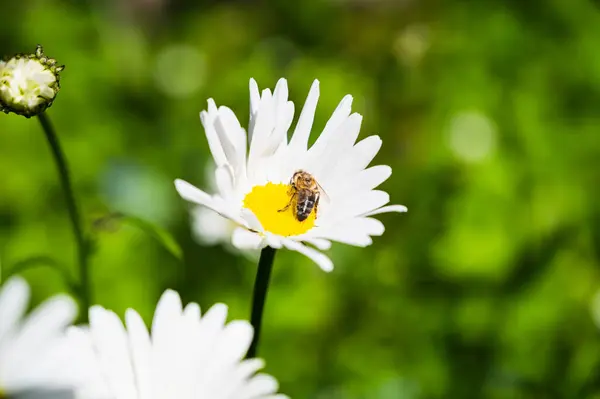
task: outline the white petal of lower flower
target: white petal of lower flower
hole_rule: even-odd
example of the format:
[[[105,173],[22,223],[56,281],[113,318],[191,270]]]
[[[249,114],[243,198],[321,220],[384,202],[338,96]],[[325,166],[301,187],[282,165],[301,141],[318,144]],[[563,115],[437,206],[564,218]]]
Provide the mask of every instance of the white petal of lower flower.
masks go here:
[[[330,270],[333,266],[330,259],[318,251],[301,243],[305,242],[321,250],[329,250],[330,240],[358,246],[366,246],[372,243],[372,236],[382,235],[385,229],[380,221],[364,217],[381,213],[407,211],[403,206],[385,206],[390,200],[388,193],[374,189],[391,176],[392,170],[387,164],[368,167],[382,146],[380,136],[370,136],[357,142],[363,116],[351,112],[352,96],[348,95],[343,98],[312,147],[307,148],[319,95],[319,83],[316,79],[311,87],[297,124],[289,141],[286,134],[293,116],[293,103],[288,101],[288,88],[285,79],[279,81],[273,93],[267,89],[260,92],[256,81],[250,79],[250,118],[247,143],[241,144],[240,125],[227,107],[227,117],[222,117],[221,112],[214,102],[209,102],[209,109],[203,113],[203,121],[215,163],[222,168],[216,172],[219,183],[219,195],[211,196],[180,180],[176,181],[177,190],[184,199],[203,205],[238,224],[239,228],[230,232],[231,240],[236,247],[259,247],[265,244],[274,248],[286,247],[308,256],[324,270]],[[245,165],[239,165],[240,156],[233,157],[227,143],[237,143],[235,149],[246,147],[248,151]],[[244,169],[246,174],[227,175],[224,171]],[[227,119],[229,123],[221,123],[216,129],[213,122],[220,118]],[[249,230],[245,235],[241,229]]]
[[[105,377],[110,383],[110,389],[114,394],[115,398],[128,398],[135,397],[137,392],[132,365],[128,351],[129,346],[127,333],[117,315],[99,306],[94,306],[89,310],[90,329],[98,354],[98,362],[104,373]]]
[[[19,360],[24,358],[33,359],[41,352],[53,349],[45,347],[45,343],[54,339],[57,331],[64,331],[67,326],[72,322],[76,314],[76,307],[72,299],[63,295],[59,295],[46,301],[33,311],[25,321],[21,323],[18,335],[14,336],[9,345],[3,347],[3,358],[6,363],[15,365],[19,365]],[[39,377],[36,372],[39,361],[34,364],[27,365],[30,369],[27,374],[20,374],[20,378],[26,378],[36,381]],[[28,381],[22,380],[24,384],[29,385],[34,381]],[[14,365],[13,368],[18,369]]]
[[[29,298],[29,286],[21,277],[11,277],[0,289],[0,393],[9,395],[30,392],[33,397],[35,392],[45,392],[49,395],[53,392],[75,390],[87,379],[86,368],[80,365],[80,355],[67,338],[66,327],[73,322],[77,312],[77,307],[72,299],[64,295],[58,295],[44,302],[25,317],[25,311]]]
[[[2,346],[7,334],[23,316],[26,310],[30,294],[29,287],[23,278],[14,278],[7,281],[0,292],[0,347]]]
[[[114,313],[97,306],[90,310],[90,327],[73,327],[70,335],[75,346],[85,353],[88,365],[97,372],[97,378],[90,380],[90,384],[78,390],[77,399],[173,399],[263,399],[286,396],[276,394],[279,385],[273,377],[255,373],[265,365],[261,359],[241,360],[250,346],[253,334],[251,325],[245,321],[234,321],[226,324],[227,306],[220,304],[215,305],[201,318],[198,304],[189,304],[183,309],[180,297],[175,291],[167,290],[159,301],[152,324],[151,336],[136,311],[129,309],[126,314],[126,329]]]
[[[149,334],[143,321],[139,314],[132,309],[128,309],[125,314],[125,318],[128,334],[128,338],[131,354],[131,361],[138,392],[140,398],[146,398],[151,396],[151,373],[152,351],[152,346]]]

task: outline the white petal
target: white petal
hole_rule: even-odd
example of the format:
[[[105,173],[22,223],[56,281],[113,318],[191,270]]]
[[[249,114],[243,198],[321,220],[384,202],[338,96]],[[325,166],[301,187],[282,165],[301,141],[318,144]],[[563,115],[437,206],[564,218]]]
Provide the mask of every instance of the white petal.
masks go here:
[[[332,244],[331,241],[325,240],[327,239],[317,238],[307,238],[301,240],[304,241],[316,247],[317,249],[322,250],[326,250],[330,249]]]
[[[241,212],[241,216],[248,227],[248,228],[258,232],[263,232],[263,228],[260,222],[253,212],[249,209],[247,208],[243,208]]]
[[[98,306],[93,306],[90,310],[90,320],[91,332],[103,371],[109,382],[111,391],[113,392],[116,399],[125,399],[137,396],[137,391],[135,385],[127,337],[124,327],[117,315]]]
[[[256,399],[261,398],[266,395],[271,394],[276,392],[279,386],[277,380],[271,376],[264,374],[258,374],[248,382],[244,388],[243,392],[240,392],[239,399]]]
[[[324,129],[321,134],[310,149],[311,153],[317,154],[322,152],[331,138],[333,134],[344,122],[349,116],[351,111],[352,99],[352,95],[346,95],[341,101],[326,124]]]
[[[371,216],[383,213],[394,212],[407,212],[407,207],[402,205],[387,205],[389,206],[384,206],[363,214],[362,216]]]
[[[376,219],[365,217],[355,217],[336,224],[312,229],[310,234],[316,237],[324,238],[345,243],[350,245],[359,246],[367,246],[373,243],[370,236],[381,236],[385,230],[383,223]]]
[[[278,249],[282,248],[283,244],[282,239],[281,237],[268,232],[265,232],[265,239],[266,245],[267,245],[273,248]]]
[[[352,157],[348,154],[352,154],[354,142],[358,136],[362,121],[362,116],[356,113],[351,115],[338,127],[338,131],[334,134],[324,147],[321,153],[317,153],[311,149],[310,164],[320,165],[314,169],[314,174],[324,187],[336,186],[339,182],[347,181],[350,168],[348,164],[353,162]]]
[[[199,321],[200,317],[201,317],[201,313],[199,305],[195,303],[188,303],[185,307],[183,311],[183,317],[187,319]]]
[[[267,153],[267,149],[272,148],[274,151],[276,147],[270,143],[271,136],[276,122],[274,112],[273,99],[269,90],[264,90],[261,99],[259,108],[256,114],[256,121],[253,128],[252,139],[250,146],[248,158],[248,172],[249,178],[256,180],[262,179],[259,167],[264,158],[273,154]]]
[[[226,164],[217,164],[217,166],[230,165],[233,167],[237,166],[239,164],[238,157],[238,153],[227,130],[224,125],[222,120],[220,116],[220,109],[217,115],[212,121],[214,129],[216,132],[220,143],[226,158]]]
[[[377,187],[391,176],[392,172],[392,168],[387,165],[377,165],[361,171],[358,176],[358,181],[355,183],[363,190],[371,190]]]
[[[64,330],[74,319],[77,313],[77,306],[71,298],[65,295],[59,295],[49,299],[36,308],[27,318],[15,339],[11,344],[4,355],[4,360],[11,359],[16,362],[16,358],[27,359],[35,359],[36,355],[39,351],[44,350],[46,345],[60,332]]]
[[[153,367],[151,376],[153,383],[153,395],[159,398],[174,390],[178,383],[182,367],[182,362],[174,362],[173,359],[177,359],[181,354],[186,343],[182,338],[182,304],[179,296],[174,290],[166,290],[160,299],[157,305],[152,324],[152,355]]]
[[[290,150],[294,152],[299,151],[307,151],[308,142],[313,123],[319,96],[319,81],[315,80],[311,86],[310,90],[301,113],[297,124],[289,144]]]
[[[151,343],[147,328],[138,313],[132,309],[128,309],[125,314],[125,318],[128,331],[129,343],[131,350],[131,359],[133,366],[135,379],[139,396],[140,399],[151,397],[152,389],[151,370],[152,352]]]
[[[208,194],[189,183],[185,181],[180,179],[175,179],[175,185],[176,189],[181,197],[186,200],[198,204],[203,205],[212,209],[214,206],[214,201],[212,197]]]
[[[155,344],[159,341],[163,341],[167,344],[174,326],[182,313],[182,304],[178,293],[172,290],[167,289],[160,298],[156,308],[152,324],[152,336]]]
[[[214,125],[229,165],[231,166],[237,175],[245,174],[246,150],[246,133],[241,127],[234,113],[228,107],[222,106],[218,110],[218,115],[214,121]]]
[[[353,148],[351,153],[351,157],[353,160],[353,170],[359,171],[364,169],[368,166],[380,149],[382,144],[382,141],[379,136],[370,136],[357,143]]]
[[[217,197],[212,197],[205,192],[185,181],[180,179],[175,179],[175,185],[177,190],[181,197],[186,200],[194,203],[208,207],[222,216],[231,220],[241,225],[246,225],[246,222],[239,216],[227,208],[221,199]]]
[[[264,368],[264,361],[255,358],[253,359],[245,360],[235,367],[235,370],[230,370],[227,383],[215,388],[219,390],[222,398],[236,399],[240,396],[238,392],[243,392],[247,383],[259,369]],[[259,398],[264,399],[264,395]]]
[[[362,217],[353,219],[352,227],[348,228],[353,228],[365,233],[371,236],[380,236],[385,232],[385,227],[382,222],[374,218]]]
[[[16,327],[17,323],[23,316],[27,307],[30,293],[29,286],[23,278],[19,277],[12,277],[6,281],[0,291],[0,348],[4,339],[10,330]]]
[[[253,329],[249,322],[243,321],[232,321],[226,325],[224,329],[220,334],[217,342],[214,348],[215,354],[211,360],[211,368],[207,370],[203,378],[209,380],[213,380],[216,374],[228,368],[233,364],[239,363],[247,352],[253,337]]]
[[[263,359],[257,358],[253,358],[242,361],[238,367],[238,371],[241,376],[243,380],[251,376],[259,370],[265,367],[265,363]]]
[[[84,359],[79,351],[80,348],[73,347],[71,340],[68,339],[66,335],[62,334],[47,341],[30,359],[19,359],[27,369],[26,373],[7,379],[7,384],[18,391],[16,383],[20,384],[23,389],[47,388],[48,389],[67,390],[77,387],[86,382],[91,375],[82,362]]]
[[[383,191],[377,190],[372,190],[352,196],[347,196],[344,202],[335,207],[327,208],[327,213],[323,212],[320,217],[319,226],[327,226],[337,224],[346,220],[351,217],[365,214],[386,204],[389,202],[389,194]]]
[[[233,231],[232,238],[232,245],[239,249],[256,249],[260,248],[262,241],[263,241],[259,234],[250,231],[245,228],[239,227]]]
[[[250,111],[251,115],[255,114],[258,109],[260,101],[260,93],[256,80],[252,77],[249,82],[250,96]]]
[[[287,84],[283,78],[284,84],[278,83],[278,86],[275,91],[274,103],[275,123],[273,131],[270,136],[269,145],[265,150],[268,154],[274,154],[281,145],[287,143],[287,133],[293,120],[294,112],[294,106],[293,102],[287,101]]]
[[[216,114],[210,114],[205,111],[201,111],[200,116],[201,122],[204,127],[210,151],[217,166],[225,165],[227,162],[226,156],[217,133],[214,127],[214,119],[216,118]],[[214,101],[211,99],[209,99],[209,110],[214,105]]]
[[[248,143],[252,142],[252,138],[255,126],[256,118],[256,114],[260,105],[260,92],[256,81],[252,77],[249,82],[250,96],[250,113],[248,129],[248,137],[247,141]]]
[[[333,263],[327,256],[320,252],[290,239],[284,238],[282,241],[284,246],[291,250],[294,250],[308,257],[316,263],[323,271],[329,272],[333,270]]]
[[[110,388],[101,369],[102,366],[92,338],[90,329],[86,327],[69,327],[65,333],[72,351],[76,352],[76,356],[77,366],[85,375],[84,379],[85,383],[79,384],[76,397],[83,399],[102,399],[115,396],[110,393]],[[70,359],[71,362],[75,360]]]
[[[210,97],[207,101],[208,105],[208,113],[213,119],[215,118],[218,111],[215,101],[211,98]]]
[[[224,325],[227,315],[228,309],[227,305],[221,303],[217,303],[210,308],[201,319],[201,323],[203,326],[203,328],[208,328],[209,330],[214,328],[218,330],[222,329]],[[202,338],[198,337],[199,341]],[[211,341],[208,338],[207,341]],[[205,339],[206,337],[201,337]]]
[[[231,175],[231,171],[228,165],[224,165],[217,168],[215,172],[215,177],[219,192],[223,198],[231,198],[233,194],[233,176]]]
[[[362,231],[354,229],[348,229],[347,226],[334,226],[320,227],[314,228],[311,232],[314,236],[350,245],[361,247],[365,247],[372,244],[372,238],[366,233]]]
[[[287,80],[284,78],[280,78],[276,84],[275,91],[274,89],[273,96],[276,101],[276,103],[283,102],[287,101],[288,95],[288,91]]]
[[[241,153],[238,155],[245,155],[246,151],[247,139],[245,130],[242,127],[234,112],[228,107],[222,105],[219,109],[219,121],[225,130],[225,132],[230,139],[235,148],[236,152]]]
[[[209,309],[201,319],[196,334],[196,355],[200,358],[208,358],[214,353],[215,343],[223,329],[227,315],[227,306],[223,304],[215,304]],[[198,373],[211,364],[204,363],[199,365],[200,369],[199,368]]]

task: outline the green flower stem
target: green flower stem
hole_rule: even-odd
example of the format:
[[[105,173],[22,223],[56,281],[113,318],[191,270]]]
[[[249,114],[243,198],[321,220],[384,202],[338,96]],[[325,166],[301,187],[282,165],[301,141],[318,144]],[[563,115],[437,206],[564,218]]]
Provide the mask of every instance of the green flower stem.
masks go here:
[[[77,258],[79,269],[79,287],[78,291],[80,299],[80,314],[83,321],[87,323],[87,316],[88,310],[91,304],[91,293],[89,277],[88,260],[88,243],[84,235],[71,181],[70,174],[63,151],[62,150],[55,131],[47,115],[43,112],[38,115],[41,124],[52,152],[57,167],[60,180],[65,197],[67,208],[76,242],[77,250]]]
[[[271,274],[276,251],[277,250],[268,246],[261,251],[254,288],[252,308],[251,319],[251,323],[254,329],[254,336],[250,347],[246,356],[248,358],[256,358],[258,345],[260,337],[263,313]]]

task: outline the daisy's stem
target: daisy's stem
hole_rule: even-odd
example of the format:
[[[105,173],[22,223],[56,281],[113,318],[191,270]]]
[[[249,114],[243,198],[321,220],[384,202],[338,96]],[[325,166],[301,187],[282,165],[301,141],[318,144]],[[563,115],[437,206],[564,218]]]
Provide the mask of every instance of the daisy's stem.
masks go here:
[[[261,251],[256,278],[254,286],[253,299],[251,317],[251,323],[254,329],[254,336],[250,347],[246,356],[248,358],[252,358],[256,357],[258,345],[260,337],[263,313],[273,264],[276,251],[277,250],[268,246]]]
[[[77,250],[77,258],[79,269],[79,287],[78,292],[81,305],[81,309],[80,313],[84,322],[87,321],[87,316],[88,310],[91,304],[91,293],[89,281],[88,258],[88,242],[84,236],[79,213],[73,190],[69,171],[64,153],[61,148],[57,135],[46,113],[42,112],[38,116],[50,147],[56,164],[60,181],[65,197],[68,212],[76,242]]]

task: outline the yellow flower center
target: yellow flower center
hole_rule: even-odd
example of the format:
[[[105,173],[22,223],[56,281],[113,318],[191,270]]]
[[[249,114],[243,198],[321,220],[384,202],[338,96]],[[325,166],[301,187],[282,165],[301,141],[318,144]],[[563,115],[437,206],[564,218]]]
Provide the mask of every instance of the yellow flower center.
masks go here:
[[[296,219],[296,202],[292,200],[292,196],[290,193],[290,186],[286,184],[281,184],[267,183],[266,185],[254,187],[251,192],[246,195],[243,202],[245,208],[251,210],[258,219],[265,230],[277,235],[286,236],[293,236],[302,234],[314,227],[316,217],[314,209],[310,214],[307,219],[301,222]]]

